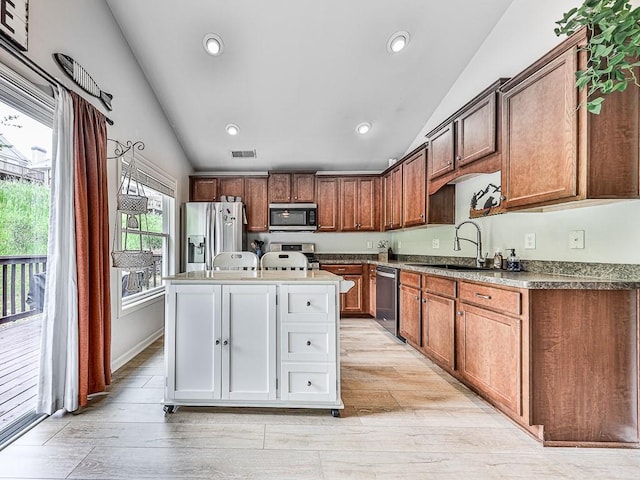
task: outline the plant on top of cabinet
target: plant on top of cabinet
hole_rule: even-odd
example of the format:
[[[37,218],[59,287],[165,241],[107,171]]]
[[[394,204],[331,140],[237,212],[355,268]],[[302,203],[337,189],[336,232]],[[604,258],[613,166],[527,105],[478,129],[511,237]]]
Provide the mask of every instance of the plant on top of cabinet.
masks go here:
[[[587,111],[596,114],[600,114],[605,96],[617,91],[624,92],[630,83],[640,86],[636,73],[638,65],[637,59],[640,55],[640,7],[633,8],[629,0],[587,0],[579,7],[573,8],[564,14],[563,18],[557,22],[559,26],[554,29],[556,35],[572,35],[584,25],[590,33],[587,43],[581,48],[588,53],[588,60],[585,66],[576,72],[575,81],[577,87],[582,90],[588,87],[587,96]]]

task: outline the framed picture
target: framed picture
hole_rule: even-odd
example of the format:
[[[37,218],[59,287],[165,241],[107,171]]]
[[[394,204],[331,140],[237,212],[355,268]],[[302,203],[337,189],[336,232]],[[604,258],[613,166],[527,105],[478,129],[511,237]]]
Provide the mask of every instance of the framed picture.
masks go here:
[[[26,51],[28,47],[28,0],[0,0],[0,34],[4,37],[8,39],[21,50]]]

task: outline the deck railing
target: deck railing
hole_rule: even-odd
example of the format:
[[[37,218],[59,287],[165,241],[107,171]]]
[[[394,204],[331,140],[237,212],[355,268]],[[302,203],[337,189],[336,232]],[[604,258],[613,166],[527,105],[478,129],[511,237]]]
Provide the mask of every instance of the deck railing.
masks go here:
[[[35,304],[27,302],[27,297],[31,287],[37,288],[32,283],[35,274],[46,272],[47,255],[25,255],[23,256],[0,256],[0,324],[9,322],[40,313]]]

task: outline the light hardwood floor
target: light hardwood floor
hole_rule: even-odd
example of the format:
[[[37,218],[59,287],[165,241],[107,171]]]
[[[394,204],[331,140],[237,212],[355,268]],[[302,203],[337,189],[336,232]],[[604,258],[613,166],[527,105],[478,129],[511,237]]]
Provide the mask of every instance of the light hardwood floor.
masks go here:
[[[96,399],[81,414],[50,417],[0,453],[0,478],[147,479],[457,479],[489,479],[512,478],[543,479],[640,479],[640,450],[543,448],[494,409],[405,344],[399,344],[370,319],[348,319],[341,322],[342,395],[346,407],[341,418],[333,418],[327,411],[212,408],[181,408],[173,415],[165,416],[161,408],[163,363],[162,342],[157,342],[116,374],[108,395]]]

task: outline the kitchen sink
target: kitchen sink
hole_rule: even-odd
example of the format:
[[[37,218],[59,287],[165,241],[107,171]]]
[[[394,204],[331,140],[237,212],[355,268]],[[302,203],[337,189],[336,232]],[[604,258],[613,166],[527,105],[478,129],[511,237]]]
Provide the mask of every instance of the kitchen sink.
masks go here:
[[[441,268],[450,270],[471,271],[477,271],[492,270],[489,268],[480,267],[474,266],[463,265],[451,264],[438,264],[416,263],[408,263],[405,265],[411,266],[420,267]]]

